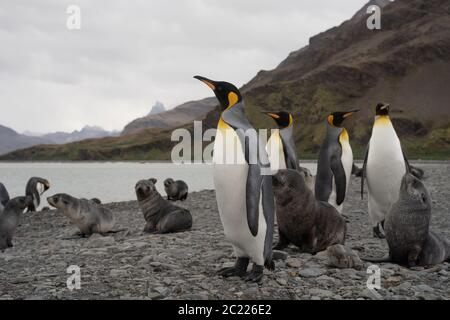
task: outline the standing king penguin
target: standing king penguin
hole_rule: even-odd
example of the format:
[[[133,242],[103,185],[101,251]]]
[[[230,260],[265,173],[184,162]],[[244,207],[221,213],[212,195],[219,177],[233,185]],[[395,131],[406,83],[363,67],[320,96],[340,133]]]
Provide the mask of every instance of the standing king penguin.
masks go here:
[[[272,130],[272,134],[268,140],[266,147],[270,163],[271,170],[274,172],[284,169],[290,169],[298,171],[304,176],[306,184],[311,191],[314,192],[314,184],[315,177],[312,175],[310,170],[304,167],[300,166],[293,137],[293,128],[294,122],[293,117],[290,113],[283,111],[277,112],[267,111],[263,113],[274,119],[278,127],[276,130]]]
[[[383,227],[385,217],[392,204],[398,201],[402,178],[409,169],[409,165],[402,150],[400,141],[389,117],[389,104],[379,103],[376,107],[376,115],[371,137],[366,153],[363,168],[361,183],[361,198],[363,198],[364,186],[364,179],[367,178],[368,192],[368,210],[370,221],[373,227],[373,231],[374,237],[385,238]]]
[[[271,166],[271,170],[275,171],[283,169],[291,169],[299,171],[300,167],[295,148],[295,144],[293,138],[293,118],[291,114],[282,110],[281,112],[264,112],[265,114],[274,119],[279,129],[273,131],[267,143],[267,150]]]
[[[359,110],[344,112],[336,112],[329,115],[326,122],[327,130],[326,137],[320,149],[315,186],[315,195],[317,200],[327,202],[333,206],[341,213],[351,175],[353,164],[353,155],[349,140],[349,136],[347,131],[342,125],[345,120]]]
[[[257,134],[254,135],[256,141],[251,141],[247,132],[254,130],[245,115],[244,105],[241,94],[235,86],[227,82],[215,81],[196,75],[195,78],[205,83],[215,94],[220,103],[222,112],[220,118],[215,139],[213,160],[214,166],[213,175],[219,212],[225,235],[231,242],[237,259],[234,266],[220,270],[219,274],[225,277],[236,276],[245,277],[246,281],[258,282],[262,281],[264,266],[273,271],[272,248],[275,209],[271,175],[261,174],[265,171],[270,171],[270,165],[263,145]],[[253,263],[251,272],[247,275],[247,269],[250,259]]]

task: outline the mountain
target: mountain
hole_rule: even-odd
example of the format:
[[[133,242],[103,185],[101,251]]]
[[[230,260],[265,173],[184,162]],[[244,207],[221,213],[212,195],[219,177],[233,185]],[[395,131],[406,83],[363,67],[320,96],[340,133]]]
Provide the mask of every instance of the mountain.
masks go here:
[[[150,111],[149,116],[165,112],[166,111],[167,111],[163,103],[157,101]]]
[[[121,135],[126,135],[137,132],[143,129],[170,129],[182,126],[192,122],[198,119],[202,119],[206,114],[217,106],[217,102],[215,98],[208,98],[198,101],[193,101],[185,103],[175,108],[165,112],[156,114],[151,114],[145,117],[139,118],[126,125]]]
[[[12,129],[0,125],[0,154],[4,154],[10,152],[14,150],[25,148],[35,145],[40,144],[49,143],[52,142],[44,138],[24,135],[18,133]]]
[[[62,132],[56,132],[42,135],[41,137],[49,141],[54,144],[64,144],[87,139],[108,137],[109,136],[116,136],[120,134],[117,132],[111,132],[107,131],[100,127],[96,126],[85,126],[80,131],[76,130],[70,133]]]
[[[261,72],[241,89],[247,101],[248,113],[257,125],[267,126],[271,123],[259,114],[258,109],[284,109],[293,113],[297,122],[295,129],[295,139],[301,155],[316,154],[326,131],[322,123],[326,114],[332,111],[360,108],[361,112],[347,124],[351,133],[351,142],[358,156],[362,155],[371,133],[375,105],[380,101],[390,102],[393,121],[407,154],[413,157],[426,157],[433,156],[450,157],[450,128],[450,91],[448,85],[450,78],[450,2],[446,0],[397,0],[384,3],[381,18],[382,30],[369,30],[366,26],[367,15],[361,15],[374,1],[369,3],[351,19],[338,26],[311,38],[308,46],[292,53],[273,70]],[[380,1],[374,2],[382,5]]]
[[[331,111],[361,108],[360,112],[347,123],[355,156],[362,158],[371,133],[375,105],[381,101],[390,103],[393,121],[407,156],[411,158],[450,158],[450,91],[447,86],[450,81],[450,2],[446,0],[397,0],[393,2],[378,0],[369,2],[350,19],[337,26],[310,38],[309,45],[292,53],[273,70],[260,72],[241,88],[247,107],[247,115],[255,127],[274,127],[273,121],[260,114],[260,110],[286,110],[292,112],[296,121],[294,136],[300,157],[317,158],[317,153],[325,135],[324,118]],[[215,99],[208,99],[188,103],[182,106],[197,106],[185,111],[181,106],[167,112],[138,119],[127,125],[121,137],[91,140],[70,145],[55,146],[50,150],[40,147],[18,151],[0,158],[26,160],[41,159],[75,160],[90,159],[169,159],[172,144],[170,140],[171,129],[182,126],[192,131],[192,119],[205,117],[203,129],[214,127],[219,117]],[[367,7],[373,3],[382,6],[382,30],[370,30],[366,27]]]

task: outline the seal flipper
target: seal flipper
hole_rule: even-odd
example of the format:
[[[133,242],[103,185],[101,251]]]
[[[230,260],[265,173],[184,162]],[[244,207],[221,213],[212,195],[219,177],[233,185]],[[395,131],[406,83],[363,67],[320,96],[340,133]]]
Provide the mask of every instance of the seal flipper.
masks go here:
[[[342,163],[341,160],[334,156],[334,157],[331,158],[331,169],[333,173],[336,186],[336,201],[337,205],[341,205],[343,202],[345,198],[346,188],[346,177],[344,168]]]
[[[366,258],[362,257],[361,260],[368,262],[377,263],[392,262],[392,260],[391,255],[388,255],[381,258],[374,258],[368,257]]]

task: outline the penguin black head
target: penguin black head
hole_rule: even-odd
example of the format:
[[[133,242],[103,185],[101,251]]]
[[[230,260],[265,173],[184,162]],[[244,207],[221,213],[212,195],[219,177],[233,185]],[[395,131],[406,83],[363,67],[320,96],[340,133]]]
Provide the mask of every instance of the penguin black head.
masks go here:
[[[220,103],[222,110],[229,108],[242,101],[242,96],[238,88],[232,84],[227,82],[221,81],[214,81],[201,76],[194,76],[194,78],[199,80],[206,84],[210,88],[212,89]]]
[[[343,122],[349,117],[353,115],[355,113],[359,111],[360,110],[351,110],[353,111],[339,112],[335,112],[329,115],[327,118],[328,123],[332,126],[337,127],[342,127]]]
[[[379,116],[385,116],[389,115],[389,110],[390,106],[389,104],[379,103],[378,103],[376,107],[376,115]]]
[[[277,112],[264,111],[263,113],[274,119],[277,124],[279,127],[280,128],[285,128],[290,126],[293,122],[293,118],[291,114],[285,111]]]

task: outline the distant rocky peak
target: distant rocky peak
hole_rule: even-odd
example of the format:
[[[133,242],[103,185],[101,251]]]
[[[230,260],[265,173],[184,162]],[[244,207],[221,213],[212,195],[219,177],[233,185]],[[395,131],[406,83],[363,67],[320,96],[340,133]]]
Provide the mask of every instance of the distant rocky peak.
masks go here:
[[[149,115],[153,115],[165,112],[166,110],[164,104],[158,101],[153,105],[153,106],[149,114]]]

